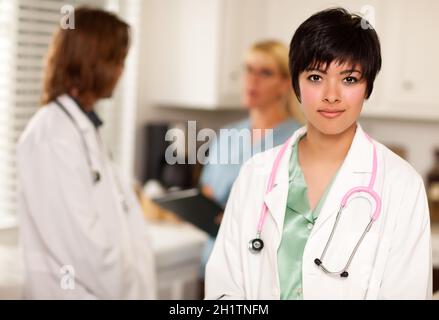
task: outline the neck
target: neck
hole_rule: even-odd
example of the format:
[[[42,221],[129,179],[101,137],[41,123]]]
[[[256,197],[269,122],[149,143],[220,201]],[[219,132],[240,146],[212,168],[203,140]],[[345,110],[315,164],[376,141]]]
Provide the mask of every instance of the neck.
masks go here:
[[[339,162],[344,160],[349,150],[355,135],[357,124],[355,123],[341,134],[331,135],[324,134],[317,130],[310,124],[308,124],[308,128],[306,136],[300,141],[303,150],[308,156],[305,158],[312,159],[322,159],[319,161],[332,162]]]
[[[72,89],[74,90],[71,90],[70,95],[78,101],[82,108],[84,108],[86,112],[92,112],[97,101],[97,99],[91,94],[86,94],[80,95],[76,89]]]
[[[261,130],[274,128],[280,123],[286,120],[289,116],[287,112],[286,107],[281,103],[276,103],[276,104],[262,108],[257,108],[251,109],[250,114],[251,125],[253,129],[261,129]]]

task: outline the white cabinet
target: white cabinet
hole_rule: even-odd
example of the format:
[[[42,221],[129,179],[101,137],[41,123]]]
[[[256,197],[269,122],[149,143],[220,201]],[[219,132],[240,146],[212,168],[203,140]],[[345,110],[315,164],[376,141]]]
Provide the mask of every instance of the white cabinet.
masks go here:
[[[144,45],[144,53],[148,68],[143,71],[153,75],[153,79],[149,83],[150,100],[156,105],[178,106],[194,108],[214,109],[223,108],[238,108],[240,104],[241,74],[244,53],[252,42],[263,37],[265,28],[264,14],[267,0],[150,0],[145,8],[145,30],[149,42]]]
[[[439,44],[436,33],[439,29],[439,20],[436,16],[439,12],[439,2],[432,0],[420,0],[416,1],[402,0],[385,1],[385,12],[386,36],[383,40],[383,98],[383,104],[379,106],[378,115],[412,119],[439,120],[439,93],[438,86],[434,78],[439,72],[439,65],[436,61],[439,54]]]

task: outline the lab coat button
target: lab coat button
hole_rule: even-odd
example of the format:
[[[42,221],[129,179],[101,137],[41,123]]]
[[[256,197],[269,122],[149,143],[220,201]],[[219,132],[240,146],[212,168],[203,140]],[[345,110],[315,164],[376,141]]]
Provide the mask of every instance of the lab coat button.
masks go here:
[[[308,229],[311,230],[313,229],[314,225],[311,223],[310,222],[307,226]]]

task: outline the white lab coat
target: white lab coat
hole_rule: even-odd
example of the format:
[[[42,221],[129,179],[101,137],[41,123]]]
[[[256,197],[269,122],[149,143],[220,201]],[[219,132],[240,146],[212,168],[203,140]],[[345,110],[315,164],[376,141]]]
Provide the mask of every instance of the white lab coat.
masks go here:
[[[25,297],[31,299],[154,299],[156,292],[154,258],[147,235],[147,227],[132,189],[125,183],[121,181],[117,184],[117,173],[114,168],[93,124],[69,96],[63,95],[59,99],[78,124],[88,148],[93,168],[99,171],[102,179],[94,186],[80,133],[71,120],[58,105],[52,103],[40,109],[27,126],[18,144],[18,163],[20,235],[24,253],[25,279]],[[121,203],[121,194],[125,195],[129,210],[125,212]],[[120,193],[118,185],[122,186],[124,192]]]
[[[427,299],[432,297],[432,270],[429,211],[423,181],[411,166],[384,146],[376,142],[378,162],[377,176],[374,189],[382,198],[382,210],[380,216],[364,239],[355,256],[349,269],[349,277],[329,276],[315,265],[314,260],[320,256],[331,232],[342,198],[348,190],[356,186],[367,186],[371,177],[373,153],[373,147],[358,124],[354,139],[347,156],[334,182],[305,247],[302,265],[302,291],[304,299]],[[244,165],[233,187],[225,212],[223,221],[206,272],[206,299],[226,298],[237,299],[280,299],[277,253],[282,235],[289,183],[288,166],[292,147],[288,148],[281,161],[273,190],[266,195],[267,180],[279,147],[254,156]],[[323,262],[326,267],[335,271],[343,269],[355,244],[369,221],[372,210],[366,198],[357,196],[352,197],[343,213],[339,225]],[[265,246],[260,254],[251,254],[248,249],[248,242],[255,237],[263,200],[269,209],[262,234]],[[301,128],[293,135],[290,145],[306,132],[306,128]]]

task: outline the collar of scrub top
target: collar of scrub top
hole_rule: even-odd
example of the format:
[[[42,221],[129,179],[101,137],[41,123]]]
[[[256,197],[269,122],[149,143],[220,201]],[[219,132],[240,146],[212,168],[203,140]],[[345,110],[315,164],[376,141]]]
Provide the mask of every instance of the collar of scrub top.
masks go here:
[[[94,126],[97,130],[98,129],[103,125],[103,122],[96,112],[94,110],[90,111],[86,111],[85,109],[78,100],[74,97],[70,95],[67,96],[72,99],[83,113],[84,113]]]

